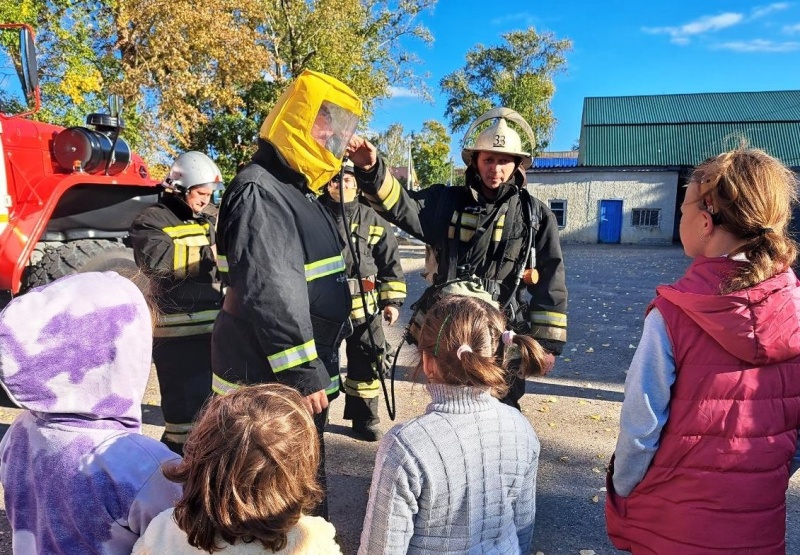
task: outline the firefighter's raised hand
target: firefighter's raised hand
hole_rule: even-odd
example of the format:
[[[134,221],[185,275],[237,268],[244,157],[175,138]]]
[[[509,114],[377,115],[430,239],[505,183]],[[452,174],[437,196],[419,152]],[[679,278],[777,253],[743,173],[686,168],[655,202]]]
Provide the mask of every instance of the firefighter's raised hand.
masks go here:
[[[312,415],[320,414],[324,409],[328,407],[328,398],[325,390],[323,389],[304,397],[303,400]]]
[[[392,305],[387,305],[383,310],[383,318],[386,323],[390,326],[394,324],[397,320],[399,316],[399,312],[398,308]]]
[[[353,135],[348,144],[346,154],[354,165],[366,171],[372,170],[377,161],[377,148],[361,136]]]

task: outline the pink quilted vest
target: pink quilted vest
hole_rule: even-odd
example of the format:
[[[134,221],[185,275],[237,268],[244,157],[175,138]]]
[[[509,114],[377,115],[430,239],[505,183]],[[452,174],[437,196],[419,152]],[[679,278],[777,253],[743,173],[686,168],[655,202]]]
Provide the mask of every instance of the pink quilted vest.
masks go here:
[[[726,259],[701,258],[696,259],[683,278],[671,286],[660,287],[653,304],[664,317],[674,352],[677,376],[671,392],[669,417],[660,437],[660,444],[646,476],[626,499],[615,494],[610,478],[606,506],[607,530],[615,547],[638,554],[681,555],[708,554],[785,554],[785,500],[790,463],[796,449],[797,430],[800,425],[800,290],[794,273],[787,271],[747,290],[723,296],[718,293],[721,278],[737,264]]]

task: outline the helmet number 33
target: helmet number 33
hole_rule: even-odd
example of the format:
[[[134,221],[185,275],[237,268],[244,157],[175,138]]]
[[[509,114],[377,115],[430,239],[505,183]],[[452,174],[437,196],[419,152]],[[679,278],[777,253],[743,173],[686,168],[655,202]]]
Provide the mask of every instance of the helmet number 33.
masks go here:
[[[505,135],[495,135],[494,138],[494,142],[493,146],[496,147],[504,147],[505,145]]]

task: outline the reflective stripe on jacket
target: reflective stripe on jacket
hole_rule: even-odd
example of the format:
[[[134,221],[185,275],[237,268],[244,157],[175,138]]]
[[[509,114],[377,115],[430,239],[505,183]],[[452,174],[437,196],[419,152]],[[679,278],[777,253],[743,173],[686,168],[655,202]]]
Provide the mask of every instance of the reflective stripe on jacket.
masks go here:
[[[156,298],[161,312],[154,333],[155,337],[179,337],[210,333],[221,302],[221,295],[214,252],[212,247],[215,243],[215,231],[212,218],[202,214],[196,217],[186,203],[172,193],[163,193],[161,202],[142,211],[133,222],[130,231],[135,260],[140,269],[151,278],[157,287]]]

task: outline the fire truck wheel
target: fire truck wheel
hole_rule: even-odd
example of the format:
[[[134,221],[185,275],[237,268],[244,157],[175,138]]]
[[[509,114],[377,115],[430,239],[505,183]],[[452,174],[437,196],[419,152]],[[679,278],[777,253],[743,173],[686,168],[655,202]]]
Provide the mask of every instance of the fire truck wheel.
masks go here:
[[[112,270],[124,273],[136,270],[132,249],[119,242],[108,240],[87,239],[68,242],[55,247],[47,246],[40,261],[34,265],[28,267],[23,277],[23,290],[43,285],[69,274],[94,271],[107,271]]]

